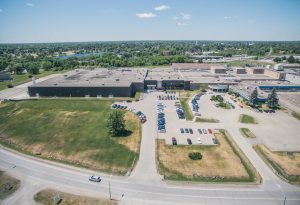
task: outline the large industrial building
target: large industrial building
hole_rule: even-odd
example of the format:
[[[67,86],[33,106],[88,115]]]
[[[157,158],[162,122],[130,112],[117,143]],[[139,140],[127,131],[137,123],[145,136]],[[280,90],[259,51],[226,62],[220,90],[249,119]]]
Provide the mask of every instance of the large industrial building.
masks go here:
[[[63,75],[29,86],[28,89],[30,96],[46,96],[83,97],[87,96],[94,97],[130,97],[134,96],[136,92],[141,92],[147,89],[177,89],[194,90],[204,86],[212,90],[219,92],[226,92],[230,86],[236,86],[243,82],[252,82],[255,84],[260,83],[260,86],[269,85],[270,82],[283,80],[286,74],[279,71],[255,67],[249,68],[240,68],[228,69],[225,65],[212,64],[190,63],[175,63],[169,68],[158,68],[152,69],[138,68],[98,69],[78,69],[68,72]],[[287,89],[298,90],[298,87],[284,87]]]

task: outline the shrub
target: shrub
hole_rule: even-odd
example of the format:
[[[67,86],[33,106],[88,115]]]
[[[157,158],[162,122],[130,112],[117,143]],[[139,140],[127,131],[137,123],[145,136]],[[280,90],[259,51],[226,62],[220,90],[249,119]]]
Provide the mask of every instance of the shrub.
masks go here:
[[[13,88],[14,86],[11,84],[7,84],[8,89],[9,88]]]
[[[189,154],[189,158],[193,160],[201,160],[202,158],[202,154],[199,152],[190,152]]]
[[[32,78],[33,76],[32,75],[28,75],[28,78]]]

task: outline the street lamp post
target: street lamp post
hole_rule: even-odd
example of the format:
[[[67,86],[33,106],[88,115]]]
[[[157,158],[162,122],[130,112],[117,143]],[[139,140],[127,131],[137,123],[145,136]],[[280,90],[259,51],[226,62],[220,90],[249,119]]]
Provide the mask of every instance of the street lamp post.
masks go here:
[[[279,184],[276,185],[279,187],[279,188],[284,197],[283,204],[284,205],[286,204],[286,196],[284,192]]]

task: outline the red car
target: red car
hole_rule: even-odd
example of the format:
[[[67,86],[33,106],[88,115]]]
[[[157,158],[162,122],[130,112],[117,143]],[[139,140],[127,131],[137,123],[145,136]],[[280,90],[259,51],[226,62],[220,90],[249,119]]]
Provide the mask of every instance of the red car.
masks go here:
[[[209,134],[212,134],[212,129],[208,129]]]

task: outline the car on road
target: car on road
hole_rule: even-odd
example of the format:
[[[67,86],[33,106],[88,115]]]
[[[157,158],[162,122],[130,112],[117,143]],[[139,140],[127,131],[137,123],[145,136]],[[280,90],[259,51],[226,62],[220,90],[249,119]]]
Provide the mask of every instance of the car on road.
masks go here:
[[[189,133],[189,132],[188,128],[185,128],[185,133]]]
[[[180,128],[180,132],[183,133],[184,133],[184,129],[182,128]]]
[[[193,134],[193,131],[190,127],[189,130],[190,134]]]
[[[203,134],[202,130],[200,129],[198,129],[199,134]]]
[[[202,142],[200,138],[198,138],[197,141],[198,144],[202,144]]]
[[[190,138],[187,138],[187,143],[190,145],[192,145],[192,142]]]
[[[100,182],[101,180],[102,179],[98,176],[90,176],[89,179],[89,181],[96,182]]]
[[[172,143],[173,145],[177,145],[177,141],[175,137],[172,137]]]

